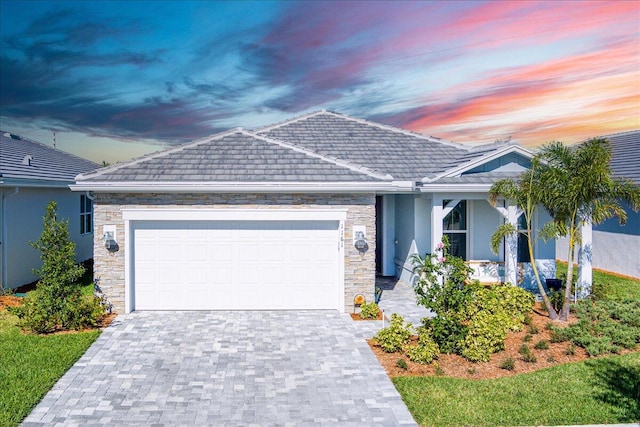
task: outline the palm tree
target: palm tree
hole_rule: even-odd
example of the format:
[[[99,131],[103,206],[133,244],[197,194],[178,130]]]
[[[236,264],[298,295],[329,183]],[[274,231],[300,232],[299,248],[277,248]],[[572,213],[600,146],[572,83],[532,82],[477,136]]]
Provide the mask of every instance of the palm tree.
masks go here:
[[[540,163],[540,168],[536,176],[537,184],[542,191],[540,201],[552,217],[560,235],[568,236],[569,243],[568,266],[565,291],[565,298],[559,319],[567,321],[569,314],[569,303],[572,295],[573,263],[575,246],[580,240],[580,227],[587,222],[597,224],[609,218],[618,217],[621,225],[626,222],[627,216],[619,201],[626,201],[636,212],[640,207],[640,188],[630,180],[613,178],[610,170],[611,150],[609,142],[603,138],[593,138],[573,149],[559,142],[553,142],[542,147],[536,156]]]
[[[538,290],[549,314],[550,320],[556,320],[559,316],[550,301],[541,280],[534,257],[534,244],[538,237],[545,239],[551,235],[556,235],[551,224],[545,225],[535,237],[532,228],[532,222],[541,199],[543,189],[537,184],[538,167],[537,169],[538,160],[533,158],[531,169],[521,174],[517,180],[510,178],[500,180],[494,183],[489,192],[489,201],[494,207],[500,197],[515,203],[524,217],[526,225],[526,230],[519,230],[511,223],[504,223],[495,231],[491,238],[492,251],[497,254],[501,243],[505,237],[514,235],[518,233],[525,235],[526,237],[531,264]]]

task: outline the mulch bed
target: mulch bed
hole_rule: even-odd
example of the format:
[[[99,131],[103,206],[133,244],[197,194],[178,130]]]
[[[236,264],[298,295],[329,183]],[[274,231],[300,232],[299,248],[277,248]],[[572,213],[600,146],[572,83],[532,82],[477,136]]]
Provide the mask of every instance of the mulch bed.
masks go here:
[[[460,356],[452,354],[441,354],[438,360],[429,365],[423,365],[412,362],[405,356],[400,353],[386,353],[371,340],[368,340],[369,345],[383,367],[386,371],[389,377],[408,376],[430,376],[441,375],[449,377],[471,379],[484,379],[505,377],[538,370],[560,364],[582,361],[589,358],[585,349],[576,346],[574,355],[567,355],[566,353],[571,344],[567,342],[561,343],[550,343],[550,331],[545,328],[550,321],[548,315],[537,305],[533,315],[532,325],[538,329],[539,333],[533,334],[531,340],[527,344],[537,358],[537,362],[533,363],[525,362],[519,352],[519,348],[523,343],[523,339],[529,332],[526,325],[522,331],[509,333],[505,343],[505,350],[493,354],[488,362],[473,363]],[[500,364],[508,357],[515,359],[515,369],[511,371],[500,368]],[[535,343],[543,339],[549,342],[549,349],[545,350],[538,350],[534,348]],[[403,369],[396,366],[398,359],[405,359],[408,369]],[[576,318],[571,318],[569,322],[575,322]],[[628,350],[620,353],[628,353]]]
[[[23,298],[13,296],[9,295],[0,296],[0,310],[6,309],[6,307],[13,307],[22,305],[23,301]],[[117,316],[117,313],[111,313],[106,315],[100,322],[97,328],[102,329],[106,328]],[[87,328],[77,331],[58,331],[47,335],[59,334],[74,333],[92,330],[93,328]]]
[[[378,321],[383,319],[383,313],[380,309],[380,311],[378,311],[378,314],[375,319],[365,319],[361,318],[359,313],[350,313],[351,318],[355,321],[365,321],[378,320]]]

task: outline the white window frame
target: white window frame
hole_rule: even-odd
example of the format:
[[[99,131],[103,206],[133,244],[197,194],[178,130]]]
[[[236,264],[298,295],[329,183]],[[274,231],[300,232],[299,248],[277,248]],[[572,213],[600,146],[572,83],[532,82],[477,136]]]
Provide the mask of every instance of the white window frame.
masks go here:
[[[80,234],[83,235],[92,234],[94,225],[93,218],[93,201],[86,194],[80,194]],[[87,227],[87,218],[89,222],[89,227]],[[89,203],[89,208],[87,211],[87,203]]]
[[[458,206],[454,206],[451,212],[443,217],[442,222],[442,233],[444,237],[448,234],[465,234],[465,248],[464,259],[469,261],[470,251],[469,237],[470,231],[469,223],[470,219],[470,211],[469,213],[470,204],[467,199],[462,199],[459,203],[465,202],[464,216],[465,215],[465,230],[447,230],[445,226],[445,220],[448,215],[452,214],[453,210]],[[447,205],[445,204],[449,202],[453,199],[443,199],[443,207]]]

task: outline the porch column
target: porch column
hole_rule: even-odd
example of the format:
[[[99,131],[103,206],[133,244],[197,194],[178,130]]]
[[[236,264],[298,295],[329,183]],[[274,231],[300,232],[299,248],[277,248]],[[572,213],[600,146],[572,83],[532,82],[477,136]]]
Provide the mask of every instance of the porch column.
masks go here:
[[[585,221],[581,226],[581,245],[578,254],[578,282],[576,291],[578,298],[582,299],[587,297],[591,294],[592,280],[592,225],[591,221]]]
[[[382,265],[381,272],[382,276],[394,276],[396,272],[395,269],[395,195],[382,195],[382,230],[377,231],[382,233],[382,242],[381,261]]]
[[[517,254],[518,236],[516,232],[516,234],[505,237],[505,282],[517,286],[518,282]],[[506,222],[512,225],[517,229],[517,221],[521,213],[516,205],[511,205],[509,201],[505,201],[505,207],[496,206],[495,208],[504,218]]]
[[[444,217],[443,200],[441,196],[434,194],[432,199],[431,210],[431,240],[430,244],[429,253],[433,253],[438,245],[442,240],[443,234],[443,219]]]

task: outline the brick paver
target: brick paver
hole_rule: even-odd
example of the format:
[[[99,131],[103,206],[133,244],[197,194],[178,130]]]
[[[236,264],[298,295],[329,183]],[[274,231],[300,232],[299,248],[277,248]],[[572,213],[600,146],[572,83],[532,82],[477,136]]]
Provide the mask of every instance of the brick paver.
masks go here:
[[[137,312],[119,317],[101,335],[82,358],[67,372],[25,420],[23,426],[58,425],[146,425],[171,426],[218,425],[231,426],[298,425],[383,426],[416,425],[404,403],[349,317],[335,311],[281,312],[267,311],[236,312]]]

